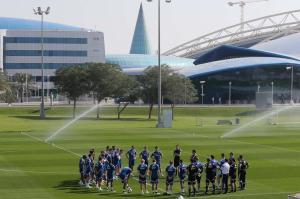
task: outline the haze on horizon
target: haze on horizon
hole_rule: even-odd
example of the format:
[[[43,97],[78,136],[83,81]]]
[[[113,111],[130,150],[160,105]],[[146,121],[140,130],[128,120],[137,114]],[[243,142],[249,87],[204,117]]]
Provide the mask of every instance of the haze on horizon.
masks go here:
[[[129,51],[140,3],[143,2],[145,18],[152,49],[152,53],[157,51],[157,2],[156,0],[149,4],[146,0],[8,0],[0,0],[2,3],[0,9],[0,17],[6,17],[21,18],[39,20],[39,17],[33,14],[33,8],[39,6],[46,7],[51,6],[51,13],[44,19],[47,21],[76,26],[88,29],[94,29],[104,32],[105,38],[106,54],[128,53]],[[182,43],[218,29],[238,23],[240,19],[240,10],[239,6],[231,7],[227,5],[228,0],[172,0],[172,4],[167,4],[162,0],[162,12],[161,16],[162,28],[162,52]],[[252,19],[268,15],[286,11],[300,9],[300,0],[269,0],[268,2],[252,3],[246,6],[245,13],[246,19]]]

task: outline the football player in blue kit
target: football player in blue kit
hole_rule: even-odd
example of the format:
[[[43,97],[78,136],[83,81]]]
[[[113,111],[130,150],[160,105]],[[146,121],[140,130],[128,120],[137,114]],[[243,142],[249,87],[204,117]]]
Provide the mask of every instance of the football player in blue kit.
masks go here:
[[[139,173],[139,180],[141,192],[141,194],[148,193],[147,186],[147,176],[148,166],[149,165],[145,164],[145,160],[143,159],[141,159],[141,163],[137,168],[137,169]]]
[[[184,187],[185,177],[186,179],[187,168],[185,164],[184,164],[182,160],[179,160],[178,175],[180,182],[180,192],[183,194],[185,192]]]
[[[149,170],[150,179],[152,186],[152,190],[153,194],[159,194],[158,189],[159,178],[160,170],[160,166],[157,164],[155,159],[154,159],[152,164],[150,165]]]
[[[173,161],[170,161],[168,166],[167,166],[165,171],[167,175],[166,176],[166,194],[168,195],[172,194],[172,189],[174,182],[174,178],[176,174],[176,167],[175,169]]]

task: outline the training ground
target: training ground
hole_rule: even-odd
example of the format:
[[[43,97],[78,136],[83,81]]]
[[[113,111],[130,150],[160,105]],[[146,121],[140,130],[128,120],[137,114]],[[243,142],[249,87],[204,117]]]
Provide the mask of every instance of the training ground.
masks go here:
[[[127,151],[131,145],[135,145],[139,153],[146,144],[152,152],[155,145],[159,146],[164,154],[163,161],[163,170],[172,156],[172,152],[176,144],[180,144],[183,149],[183,159],[187,165],[192,148],[196,149],[202,162],[211,154],[215,154],[218,160],[222,151],[228,155],[232,150],[237,158],[238,154],[243,154],[250,166],[247,176],[247,186],[245,191],[228,194],[212,195],[204,196],[201,191],[199,198],[216,198],[273,199],[286,198],[290,194],[300,192],[300,126],[297,113],[300,117],[300,108],[292,108],[292,113],[282,113],[271,119],[265,118],[225,138],[219,138],[239,126],[233,125],[216,125],[217,120],[233,120],[239,116],[242,125],[260,117],[265,112],[258,112],[252,107],[195,107],[175,108],[175,120],[171,129],[155,129],[155,117],[151,120],[147,120],[147,107],[130,107],[125,110],[120,121],[116,119],[116,108],[101,108],[101,120],[95,119],[96,114],[93,112],[56,136],[48,143],[43,142],[46,138],[70,120],[71,108],[65,107],[55,107],[46,111],[47,119],[42,121],[38,119],[39,112],[37,107],[15,107],[11,108],[0,108],[0,199],[46,199],[59,198],[63,199],[124,198],[153,198],[152,194],[141,196],[137,182],[133,177],[129,182],[134,191],[126,196],[121,194],[121,184],[119,180],[115,182],[116,193],[100,192],[95,189],[87,189],[78,186],[79,177],[78,170],[79,155],[87,153],[90,148],[95,148],[98,156],[99,152],[108,145],[115,145]],[[165,190],[165,180],[161,178],[159,188]],[[176,195],[179,191],[179,184],[176,180],[174,188]],[[158,198],[175,198],[179,195],[166,196],[162,195]],[[77,111],[82,112],[89,108],[80,107]],[[123,165],[127,165],[126,159],[123,155]],[[202,191],[204,190],[204,176],[202,182]]]

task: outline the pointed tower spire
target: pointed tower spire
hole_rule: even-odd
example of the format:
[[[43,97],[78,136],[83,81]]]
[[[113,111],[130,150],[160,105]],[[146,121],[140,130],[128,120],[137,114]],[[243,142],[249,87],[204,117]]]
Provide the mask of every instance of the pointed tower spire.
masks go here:
[[[130,52],[130,54],[151,54],[150,46],[147,33],[144,17],[144,15],[142,3],[141,2],[140,7],[138,17],[135,28],[134,35],[132,41]]]

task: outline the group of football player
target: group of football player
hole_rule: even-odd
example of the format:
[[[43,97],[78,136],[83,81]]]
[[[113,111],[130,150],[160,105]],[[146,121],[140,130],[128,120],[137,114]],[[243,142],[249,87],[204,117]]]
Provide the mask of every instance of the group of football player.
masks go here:
[[[132,190],[128,183],[130,178],[135,176],[133,175],[137,157],[140,157],[141,163],[136,167],[136,171],[138,178],[133,178],[138,181],[140,185],[141,194],[149,193],[147,187],[147,182],[149,178],[153,194],[160,194],[158,186],[159,182],[159,178],[164,176],[161,167],[161,162],[163,155],[157,145],[151,154],[146,145],[139,155],[133,145],[125,154],[128,160],[128,167],[122,167],[122,160],[123,150],[119,149],[114,146],[111,147],[107,146],[105,150],[101,151],[97,161],[95,161],[95,150],[91,149],[88,154],[81,157],[79,163],[80,179],[80,185],[90,188],[93,183],[101,191],[104,185],[108,191],[115,192],[113,182],[120,179],[123,185],[123,193],[126,194]],[[229,190],[229,184],[232,192],[237,192],[237,187],[236,182],[238,178],[240,191],[246,188],[246,174],[249,166],[247,161],[243,157],[243,155],[239,155],[237,161],[231,151],[227,159],[224,153],[221,154],[221,158],[218,162],[213,155],[206,159],[206,163],[201,163],[196,150],[192,150],[190,158],[190,162],[187,166],[181,158],[182,150],[178,144],[173,152],[174,160],[170,161],[165,170],[166,180],[166,186],[165,193],[169,195],[173,193],[173,186],[176,176],[178,176],[180,185],[180,193],[185,194],[185,184],[186,178],[188,183],[188,196],[194,196],[200,192],[202,175],[205,173],[205,194],[209,193],[210,184],[212,194],[218,193],[222,193],[226,194]],[[148,161],[152,159],[151,163]]]

